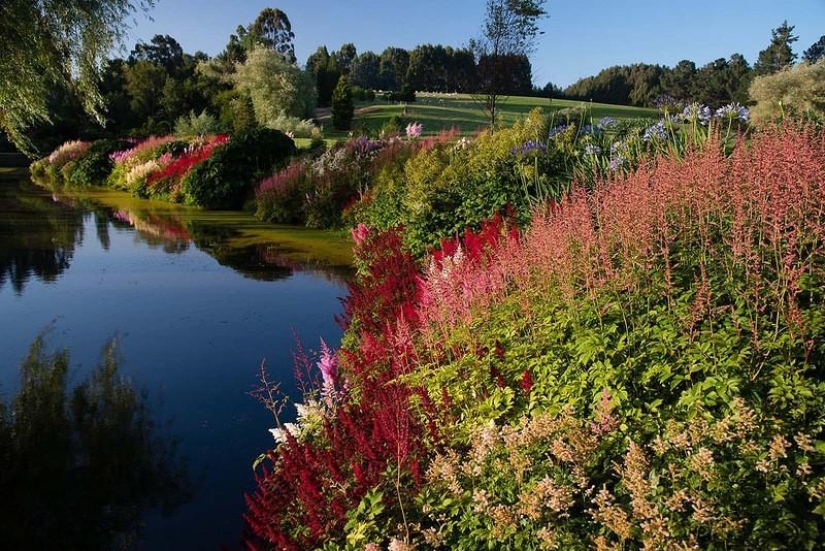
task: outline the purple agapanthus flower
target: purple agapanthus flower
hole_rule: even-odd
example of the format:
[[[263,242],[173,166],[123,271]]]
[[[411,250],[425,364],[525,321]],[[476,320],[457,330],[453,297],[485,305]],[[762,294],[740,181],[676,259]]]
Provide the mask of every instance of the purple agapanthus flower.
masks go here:
[[[627,161],[620,153],[616,155],[611,157],[609,163],[610,171],[614,171],[625,166]]]
[[[646,129],[642,137],[643,141],[648,142],[652,140],[664,139],[668,137],[668,133],[663,120],[660,121]]]
[[[601,148],[597,145],[591,144],[589,144],[585,146],[584,150],[585,154],[590,155],[597,155],[601,153]]]
[[[734,102],[717,109],[714,115],[717,118],[732,119],[737,119],[742,122],[748,122],[749,118],[749,111],[747,107],[742,106],[738,103]]]
[[[595,127],[602,130],[606,130],[615,128],[618,124],[618,122],[615,118],[608,116],[601,118],[597,123]]]
[[[511,155],[526,155],[530,154],[534,152],[538,153],[547,151],[547,146],[545,142],[541,141],[527,140],[522,146],[513,148],[511,151]]]
[[[700,124],[705,124],[712,118],[713,113],[709,107],[695,102],[685,107],[682,113],[682,118],[688,122],[700,122]]]
[[[567,130],[568,126],[566,124],[562,124],[551,129],[550,130],[548,134],[548,140],[553,140],[557,135],[562,133]]]

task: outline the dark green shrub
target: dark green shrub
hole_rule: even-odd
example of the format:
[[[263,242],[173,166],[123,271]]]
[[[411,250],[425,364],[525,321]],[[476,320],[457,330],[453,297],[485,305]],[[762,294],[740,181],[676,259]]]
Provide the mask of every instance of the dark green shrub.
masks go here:
[[[332,117],[333,127],[338,130],[348,130],[351,126],[352,120],[354,116],[354,103],[352,90],[346,77],[342,76],[339,80],[332,97]]]
[[[387,134],[403,133],[406,127],[410,122],[409,120],[401,115],[395,114],[383,124],[380,130],[382,133]]]
[[[210,158],[192,168],[183,179],[182,188],[186,203],[214,209],[227,209],[240,208],[250,197],[254,184],[264,176],[272,173],[275,166],[282,163],[297,151],[294,142],[280,131],[263,128],[257,128],[251,130],[235,134],[227,144],[215,150]]]
[[[352,96],[355,101],[362,102],[371,102],[375,100],[375,91],[371,89],[366,89],[362,87],[356,85],[351,87],[352,92]]]
[[[116,151],[127,149],[131,146],[130,142],[122,140],[100,140],[93,143],[86,154],[78,160],[67,180],[71,185],[102,185],[115,166],[109,155]]]
[[[415,102],[416,97],[414,89],[410,85],[405,85],[401,91],[394,91],[384,94],[384,100],[394,103],[402,102],[411,103]]]
[[[168,153],[175,157],[177,157],[184,153],[187,148],[191,144],[186,140],[176,140],[167,143],[158,148],[154,153],[154,157],[158,158]]]
[[[37,180],[42,180],[46,175],[46,171],[48,164],[48,158],[44,158],[35,161],[30,165],[29,170],[32,177]]]

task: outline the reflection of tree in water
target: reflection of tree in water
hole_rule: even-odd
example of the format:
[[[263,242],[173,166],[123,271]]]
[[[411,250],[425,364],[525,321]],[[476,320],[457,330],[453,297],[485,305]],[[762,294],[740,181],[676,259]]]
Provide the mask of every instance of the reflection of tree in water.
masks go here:
[[[150,507],[161,507],[168,512],[191,498],[191,484],[185,462],[177,453],[174,441],[162,439],[148,409],[146,395],[133,389],[118,373],[119,360],[114,341],[104,349],[101,364],[88,379],[70,392],[67,386],[69,357],[66,351],[46,356],[42,337],[37,337],[20,368],[21,391],[9,405],[0,402],[0,547],[8,549],[104,549],[137,547],[142,514]]]
[[[229,245],[230,241],[239,235],[239,231],[229,228],[189,221],[187,225],[196,246],[209,254],[222,265],[229,267],[249,278],[264,281],[272,281],[289,278],[294,272],[308,272],[327,280],[342,284],[350,280],[353,272],[348,268],[334,268],[313,260],[309,253],[304,261],[294,260],[297,250],[271,243],[259,243],[243,247]]]
[[[96,232],[99,242],[102,248],[107,251],[109,250],[111,241],[109,231],[109,220],[107,216],[100,212],[96,211],[94,212]]]
[[[252,279],[264,281],[274,281],[289,278],[294,270],[289,266],[268,263],[258,252],[258,246],[237,247],[229,245],[230,240],[238,235],[239,231],[229,228],[190,221],[186,224],[197,247],[217,260],[219,264],[232,268],[245,277]]]
[[[341,284],[350,280],[353,270],[343,267],[332,267],[315,259],[313,254],[274,243],[259,243],[239,248],[234,241],[242,235],[238,229],[210,221],[184,220],[167,212],[154,212],[151,207],[135,209],[134,202],[113,208],[68,190],[53,188],[50,195],[28,183],[23,183],[21,188],[5,186],[0,196],[0,254],[0,288],[6,279],[10,279],[18,292],[22,292],[23,284],[34,274],[45,280],[52,280],[69,266],[75,245],[82,242],[84,216],[92,216],[98,241],[104,250],[109,250],[111,242],[110,229],[134,230],[135,239],[152,248],[160,248],[166,253],[177,254],[187,251],[193,242],[201,250],[215,258],[220,264],[231,268],[248,278],[265,281],[283,280],[299,270]]]
[[[81,212],[51,200],[47,195],[27,189],[20,193],[17,185],[1,185],[0,190],[0,233],[0,289],[8,281],[18,294],[22,293],[27,281],[34,276],[44,281],[53,281],[68,268],[76,247],[83,240],[83,216]],[[31,189],[32,183],[24,186]]]

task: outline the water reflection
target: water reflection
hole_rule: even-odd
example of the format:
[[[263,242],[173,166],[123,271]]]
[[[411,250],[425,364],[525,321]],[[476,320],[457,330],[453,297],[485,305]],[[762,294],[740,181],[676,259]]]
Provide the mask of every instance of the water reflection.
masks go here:
[[[177,254],[187,251],[192,240],[189,233],[179,220],[155,215],[150,212],[144,212],[136,209],[132,210],[121,209],[108,212],[109,219],[118,227],[133,227],[140,240],[153,248],[160,247],[168,254]]]
[[[76,247],[83,240],[83,213],[66,205],[51,201],[41,192],[36,191],[31,184],[19,184],[8,182],[0,182],[0,267],[0,289],[9,281],[17,294],[22,293],[26,282],[33,276],[45,281],[53,281],[69,267]]]
[[[168,513],[191,499],[192,489],[186,462],[177,451],[175,440],[164,435],[147,407],[147,395],[137,391],[118,373],[119,360],[114,340],[105,347],[99,367],[83,382],[69,391],[69,355],[67,351],[45,355],[43,336],[35,340],[20,368],[21,391],[10,403],[0,402],[0,547],[11,549],[124,549],[138,547],[143,515],[151,508],[159,507]]]
[[[265,281],[284,279],[299,271],[305,271],[338,283],[346,283],[352,274],[349,259],[348,244],[340,238],[314,235],[300,228],[281,229],[276,242],[261,236],[261,225],[239,213],[212,213],[121,197],[97,191],[98,195],[63,189],[46,190],[25,182],[3,182],[0,188],[0,290],[8,280],[19,295],[32,276],[49,283],[70,267],[74,251],[83,242],[85,217],[93,217],[93,228],[102,249],[108,251],[112,242],[111,231],[133,231],[137,241],[170,254],[178,254],[189,250],[192,245],[248,278]]]

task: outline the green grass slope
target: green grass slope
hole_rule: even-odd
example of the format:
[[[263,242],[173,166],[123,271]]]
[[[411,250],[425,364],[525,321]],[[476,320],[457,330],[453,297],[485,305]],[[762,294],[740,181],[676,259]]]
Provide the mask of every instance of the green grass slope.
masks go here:
[[[380,100],[374,102],[358,104],[352,127],[354,131],[363,130],[378,132],[381,127],[395,115],[401,116],[412,122],[418,122],[423,125],[425,134],[432,134],[455,127],[463,135],[469,135],[489,125],[489,117],[480,104],[467,94],[446,94],[422,93],[417,96],[416,102],[408,104],[393,104]],[[504,98],[500,107],[500,123],[505,126],[509,126],[537,107],[549,114],[565,109],[580,107],[585,108],[594,121],[607,116],[618,118],[654,118],[659,115],[655,109],[556,99],[512,96]],[[327,136],[333,138],[348,136],[348,132],[332,131],[330,116],[325,114],[319,118],[319,122],[325,126]]]

